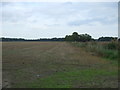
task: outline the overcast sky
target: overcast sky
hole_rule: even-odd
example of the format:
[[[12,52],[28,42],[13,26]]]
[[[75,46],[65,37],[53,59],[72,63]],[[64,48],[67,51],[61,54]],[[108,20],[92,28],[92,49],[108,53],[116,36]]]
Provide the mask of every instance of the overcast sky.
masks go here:
[[[11,37],[30,38],[46,38],[59,37],[63,37],[66,35],[74,33],[72,32],[77,32],[80,34],[88,33],[89,34],[94,38],[97,38],[103,36],[118,36],[118,3],[116,2],[101,2],[103,3],[97,2],[55,2],[22,2],[24,3],[17,2],[5,3],[5,2],[0,4],[0,8],[2,7],[2,17],[2,26],[2,36],[7,37]]]

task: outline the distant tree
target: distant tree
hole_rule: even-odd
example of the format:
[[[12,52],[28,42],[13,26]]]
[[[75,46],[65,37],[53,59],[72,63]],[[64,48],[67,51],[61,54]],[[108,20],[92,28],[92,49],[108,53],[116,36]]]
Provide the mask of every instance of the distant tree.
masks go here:
[[[120,41],[120,38],[117,40]]]
[[[72,37],[73,41],[79,41],[79,36],[77,32],[73,32]]]
[[[2,39],[1,37],[2,41],[25,41],[25,39],[19,38],[6,38],[2,37]]]
[[[86,34],[82,34],[80,35],[79,36],[79,41],[83,41],[83,42],[92,40],[92,37],[90,35]]]
[[[77,32],[73,32],[73,34],[71,35],[66,35],[65,40],[68,41],[82,41],[83,42],[92,40],[92,37],[88,34],[80,34],[80,36]]]
[[[115,39],[112,37],[101,37],[97,40],[100,41],[111,41]]]
[[[66,35],[65,38],[66,41],[73,41],[73,37],[70,35]]]

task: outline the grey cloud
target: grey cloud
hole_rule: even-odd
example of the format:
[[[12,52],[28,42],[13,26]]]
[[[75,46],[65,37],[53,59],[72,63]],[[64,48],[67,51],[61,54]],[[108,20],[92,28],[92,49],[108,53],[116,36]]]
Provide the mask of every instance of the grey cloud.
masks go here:
[[[117,22],[117,17],[114,18],[110,20],[108,19],[112,17],[103,17],[101,18],[95,18],[83,20],[76,20],[68,23],[69,26],[74,26],[87,25],[94,25],[91,23],[98,22],[104,25],[104,24],[108,25],[106,24],[116,24]]]

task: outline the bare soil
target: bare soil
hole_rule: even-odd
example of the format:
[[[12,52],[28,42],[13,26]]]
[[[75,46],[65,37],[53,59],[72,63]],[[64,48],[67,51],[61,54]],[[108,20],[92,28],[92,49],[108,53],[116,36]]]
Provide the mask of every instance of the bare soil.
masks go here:
[[[81,48],[72,46],[70,43],[64,42],[3,42],[2,45],[3,45],[2,50],[2,55],[3,75],[3,88],[9,88],[20,87],[25,88],[30,86],[19,84],[26,81],[27,82],[33,82],[38,80],[38,78],[46,78],[53,75],[56,75],[57,73],[68,72],[76,70],[93,69],[100,69],[105,70],[108,72],[117,71],[118,69],[117,65],[114,65],[112,64],[108,61],[96,56],[91,54],[92,53],[87,52]],[[100,86],[99,82],[95,82],[97,81],[95,79],[92,84],[88,85],[87,83],[80,82],[76,80],[77,81],[72,82],[72,87],[81,88],[83,87],[118,87],[117,82],[118,82],[117,78],[117,74],[113,76],[109,76],[109,75],[102,78],[102,77],[98,76],[101,79],[103,79],[104,83],[103,86]],[[39,88],[41,87],[43,86],[39,86]],[[38,82],[34,83],[35,84]]]

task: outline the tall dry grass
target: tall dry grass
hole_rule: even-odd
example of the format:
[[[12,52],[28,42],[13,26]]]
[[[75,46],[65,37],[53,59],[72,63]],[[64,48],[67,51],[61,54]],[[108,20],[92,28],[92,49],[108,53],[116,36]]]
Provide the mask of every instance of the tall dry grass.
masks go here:
[[[94,41],[90,42],[74,42],[74,45],[79,46],[83,48],[85,48],[85,50],[92,52],[99,56],[112,60],[118,60],[119,53],[118,53],[120,48],[120,44],[116,41],[106,42],[101,42]]]

